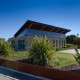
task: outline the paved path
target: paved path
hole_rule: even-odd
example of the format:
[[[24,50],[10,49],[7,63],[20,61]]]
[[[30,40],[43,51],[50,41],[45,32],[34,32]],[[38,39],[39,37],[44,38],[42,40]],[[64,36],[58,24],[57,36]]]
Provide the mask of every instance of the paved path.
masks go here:
[[[20,80],[6,75],[0,74],[0,80]]]
[[[67,49],[69,50],[66,50],[58,51],[64,53],[76,54],[75,49]],[[80,54],[80,49],[78,49],[78,50]]]

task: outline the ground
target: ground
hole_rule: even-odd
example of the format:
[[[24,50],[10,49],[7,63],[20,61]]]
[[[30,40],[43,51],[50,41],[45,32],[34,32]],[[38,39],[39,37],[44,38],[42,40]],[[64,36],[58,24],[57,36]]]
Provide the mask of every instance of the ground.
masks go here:
[[[68,49],[70,50],[65,50],[56,52],[55,55],[52,55],[55,57],[55,61],[54,58],[52,62],[54,63],[50,64],[54,67],[59,68],[64,68],[65,66],[67,70],[69,65],[70,68],[70,66],[74,66],[74,65],[78,64],[75,59],[74,57],[75,55],[75,50],[73,49]],[[22,51],[18,52],[15,52],[15,55],[10,55],[12,56],[5,58],[7,59],[15,61],[19,61],[24,63],[28,62],[27,59],[28,52],[26,51],[20,52]],[[56,64],[55,62],[56,60]],[[68,67],[66,67],[66,66],[67,66]]]
[[[59,51],[59,52],[72,54],[76,54],[75,49],[67,49],[69,50],[65,50]],[[78,49],[78,50],[80,54],[80,49]]]
[[[72,54],[72,53],[71,54],[70,53],[69,54],[65,52],[64,54],[63,52],[56,52],[55,55],[53,55],[55,57],[55,60],[54,59],[52,60],[53,63],[51,63],[51,65],[57,67],[57,68],[62,68],[62,67],[68,66],[73,64],[77,64],[77,62],[75,61],[75,58],[74,58],[75,54]],[[24,56],[27,55],[24,51],[24,55],[19,56],[18,55],[15,57],[14,58],[11,58],[11,60],[13,60],[13,61],[20,61],[20,62],[26,63],[26,62],[29,62],[27,61],[27,56]],[[68,49],[67,52],[68,52]],[[56,63],[55,63],[56,60]],[[19,53],[18,53],[19,54]],[[21,53],[20,53],[21,54]],[[10,58],[9,59],[10,59]]]
[[[0,80],[20,80],[15,78],[2,74],[0,74]]]
[[[55,59],[58,60],[56,61],[60,63],[57,65],[55,63],[55,67],[59,67],[59,68],[67,66],[73,64],[77,64],[77,63],[74,57],[76,55],[74,54],[62,53],[59,52],[55,54]],[[53,65],[54,65],[54,64],[53,63]]]

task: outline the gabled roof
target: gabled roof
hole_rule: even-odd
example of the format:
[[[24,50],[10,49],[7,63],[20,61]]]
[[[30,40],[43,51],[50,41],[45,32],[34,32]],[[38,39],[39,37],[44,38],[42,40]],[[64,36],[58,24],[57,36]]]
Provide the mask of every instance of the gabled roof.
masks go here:
[[[60,33],[65,34],[70,31],[72,30],[67,29],[54,26],[50,25],[37,22],[29,20],[16,32],[14,36],[16,37],[23,31],[27,28],[30,29],[34,29],[47,31]]]

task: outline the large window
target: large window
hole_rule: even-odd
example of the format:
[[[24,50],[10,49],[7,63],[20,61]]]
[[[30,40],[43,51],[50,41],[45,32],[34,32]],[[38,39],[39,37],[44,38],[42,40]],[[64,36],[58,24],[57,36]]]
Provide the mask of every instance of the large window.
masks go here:
[[[12,47],[15,48],[15,41],[11,41]]]
[[[58,47],[58,40],[56,40],[56,47]]]
[[[62,38],[66,38],[66,35],[61,33],[52,32],[48,31],[37,30],[33,29],[26,29],[17,37],[27,36],[25,35],[29,35],[36,36],[34,35],[41,36],[54,37]]]
[[[66,41],[64,39],[64,47],[66,47]]]
[[[64,47],[64,40],[62,40],[62,47]]]
[[[24,40],[19,40],[18,43],[18,49],[24,50],[25,49]]]
[[[53,44],[55,48],[55,40],[53,40]]]
[[[61,40],[59,40],[59,47],[61,47]]]

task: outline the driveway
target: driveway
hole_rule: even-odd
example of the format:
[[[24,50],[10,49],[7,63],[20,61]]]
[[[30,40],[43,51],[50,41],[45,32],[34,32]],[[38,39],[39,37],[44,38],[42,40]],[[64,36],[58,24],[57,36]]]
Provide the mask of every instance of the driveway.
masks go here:
[[[58,51],[64,53],[76,54],[75,49],[67,49],[69,50],[66,50]],[[78,50],[80,54],[80,49],[78,49]]]

